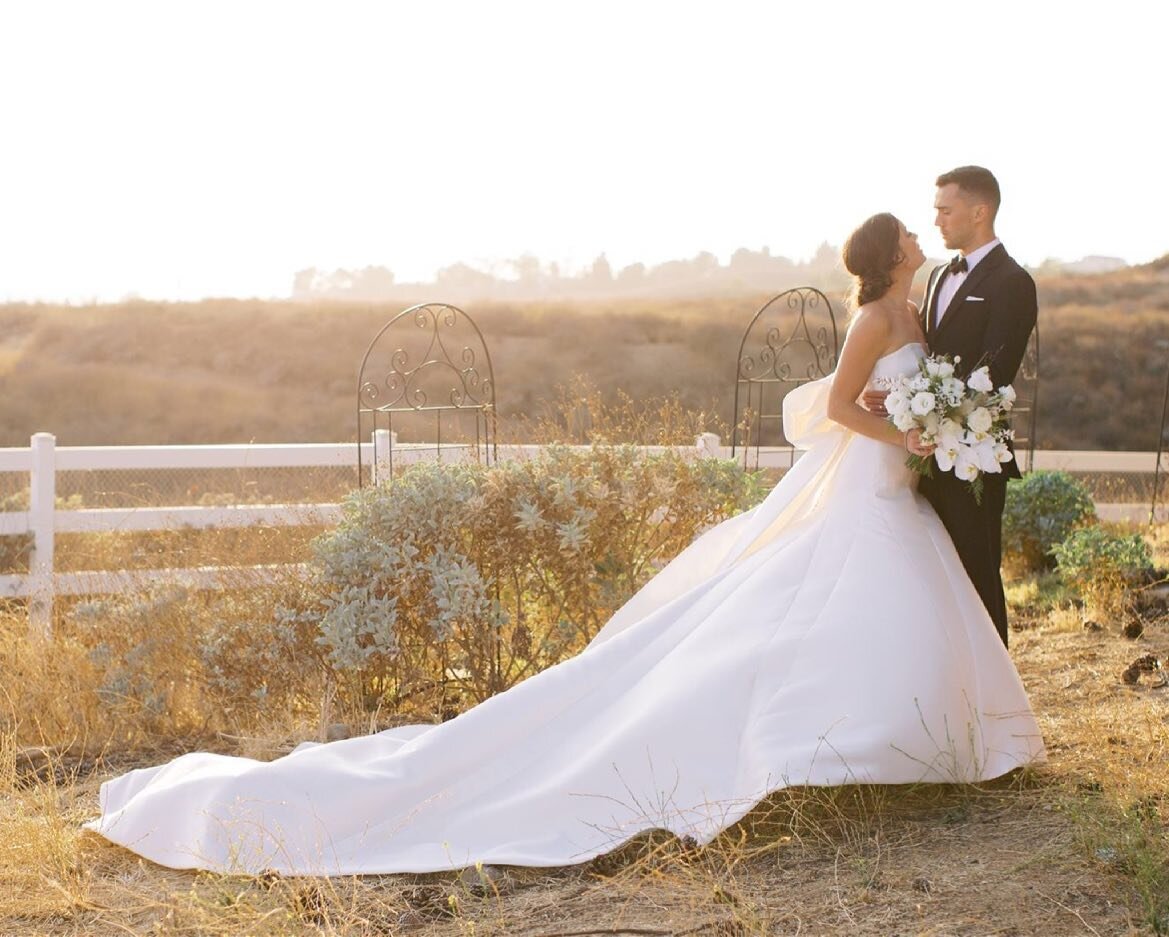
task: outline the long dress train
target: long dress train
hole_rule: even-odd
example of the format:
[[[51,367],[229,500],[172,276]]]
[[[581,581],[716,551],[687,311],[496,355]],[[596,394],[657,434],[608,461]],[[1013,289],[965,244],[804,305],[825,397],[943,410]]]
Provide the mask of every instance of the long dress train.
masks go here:
[[[940,521],[920,495],[898,449],[846,431],[826,418],[828,377],[787,395],[784,416],[788,436],[806,451],[760,506],[725,522],[697,539],[624,606],[582,652],[441,725],[405,727],[324,745],[306,745],[272,763],[198,752],[163,765],[130,772],[101,786],[101,815],[87,827],[165,866],[243,872],[269,870],[306,875],[435,871],[481,863],[556,866],[584,861],[651,827],[708,842],[772,790],[789,785],[979,781],[1044,758],[1043,743],[1020,680]],[[873,378],[910,373],[924,350],[914,343],[878,360]]]

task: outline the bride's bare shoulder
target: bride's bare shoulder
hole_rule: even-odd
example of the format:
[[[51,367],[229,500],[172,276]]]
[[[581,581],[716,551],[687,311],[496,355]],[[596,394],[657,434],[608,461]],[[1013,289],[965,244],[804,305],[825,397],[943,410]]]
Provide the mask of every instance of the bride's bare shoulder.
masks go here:
[[[893,318],[885,307],[873,303],[858,308],[852,318],[846,336],[846,345],[860,346],[869,349],[880,348],[887,343],[893,330]]]
[[[877,303],[871,303],[858,308],[852,317],[848,330],[850,334],[860,329],[867,335],[873,337],[887,336],[893,329],[895,322],[894,317],[887,306]]]

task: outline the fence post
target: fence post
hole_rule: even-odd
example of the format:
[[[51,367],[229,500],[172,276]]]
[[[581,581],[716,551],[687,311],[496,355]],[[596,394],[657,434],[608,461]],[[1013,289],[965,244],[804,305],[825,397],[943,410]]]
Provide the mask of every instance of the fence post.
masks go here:
[[[700,458],[718,458],[721,445],[721,440],[717,433],[705,432],[696,436],[696,446]]]
[[[374,456],[373,461],[373,483],[377,485],[391,480],[393,471],[393,451],[397,442],[397,433],[388,429],[375,429],[373,435]]]
[[[30,495],[29,524],[34,540],[29,566],[29,574],[32,587],[29,608],[30,628],[34,636],[51,637],[54,590],[55,439],[52,433],[35,433],[31,438],[32,463],[30,477]]]

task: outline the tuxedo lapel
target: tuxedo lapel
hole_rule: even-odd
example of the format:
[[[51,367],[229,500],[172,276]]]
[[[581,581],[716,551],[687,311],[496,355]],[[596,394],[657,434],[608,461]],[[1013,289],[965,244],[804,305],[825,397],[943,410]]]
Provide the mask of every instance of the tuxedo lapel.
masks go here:
[[[934,313],[940,286],[948,265],[943,264],[933,270],[927,283],[927,287],[923,303],[922,318],[923,316],[922,328],[927,337],[927,342],[932,341],[935,317]]]
[[[931,343],[935,335],[940,335],[958,318],[962,315],[964,301],[980,283],[984,281],[1008,256],[1004,246],[999,244],[977,264],[967,276],[951,300],[941,322],[930,336]],[[935,320],[931,314],[931,323]],[[935,299],[937,291],[935,288]]]

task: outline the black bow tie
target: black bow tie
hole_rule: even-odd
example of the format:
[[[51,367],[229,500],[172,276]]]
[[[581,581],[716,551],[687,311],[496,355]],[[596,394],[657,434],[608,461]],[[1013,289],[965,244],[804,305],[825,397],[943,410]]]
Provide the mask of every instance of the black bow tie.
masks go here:
[[[962,255],[957,255],[950,260],[948,267],[948,274],[955,275],[959,273],[966,273],[968,270],[968,263],[966,257]]]

